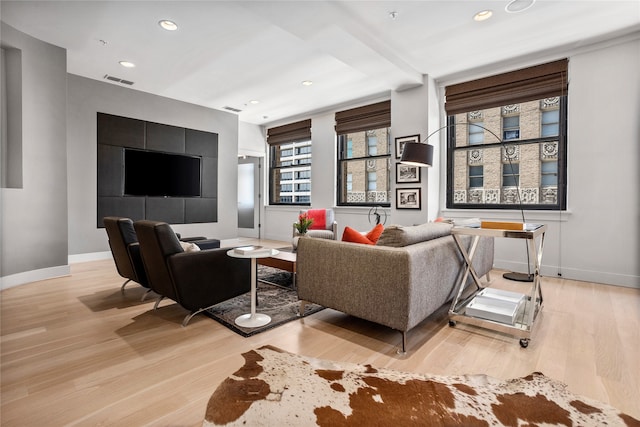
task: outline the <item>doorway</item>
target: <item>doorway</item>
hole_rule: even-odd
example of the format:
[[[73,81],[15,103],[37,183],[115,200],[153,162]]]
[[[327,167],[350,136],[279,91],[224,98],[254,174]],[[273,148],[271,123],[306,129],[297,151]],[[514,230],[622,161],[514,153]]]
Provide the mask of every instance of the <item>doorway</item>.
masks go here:
[[[262,173],[262,157],[243,156],[238,158],[238,236],[242,237],[261,238],[261,205],[262,181],[261,177]]]

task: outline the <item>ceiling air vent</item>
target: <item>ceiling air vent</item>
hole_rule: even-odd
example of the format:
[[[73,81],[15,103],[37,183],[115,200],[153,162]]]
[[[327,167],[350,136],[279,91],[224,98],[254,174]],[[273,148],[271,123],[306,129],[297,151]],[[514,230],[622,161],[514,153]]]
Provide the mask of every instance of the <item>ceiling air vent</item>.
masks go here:
[[[241,112],[242,110],[234,108],[229,106],[227,106],[223,107],[223,108],[229,111],[231,111],[237,113]]]
[[[135,83],[134,82],[126,80],[113,76],[106,74],[103,78],[111,81],[128,85],[132,85]]]

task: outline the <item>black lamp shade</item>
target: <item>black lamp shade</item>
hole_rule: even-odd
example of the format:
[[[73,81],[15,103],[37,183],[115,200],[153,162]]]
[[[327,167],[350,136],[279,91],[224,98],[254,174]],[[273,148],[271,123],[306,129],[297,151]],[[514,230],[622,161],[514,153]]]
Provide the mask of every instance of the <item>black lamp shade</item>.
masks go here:
[[[433,155],[434,147],[431,145],[423,143],[412,142],[404,143],[403,151],[400,162],[404,164],[423,167],[431,167],[433,163]]]

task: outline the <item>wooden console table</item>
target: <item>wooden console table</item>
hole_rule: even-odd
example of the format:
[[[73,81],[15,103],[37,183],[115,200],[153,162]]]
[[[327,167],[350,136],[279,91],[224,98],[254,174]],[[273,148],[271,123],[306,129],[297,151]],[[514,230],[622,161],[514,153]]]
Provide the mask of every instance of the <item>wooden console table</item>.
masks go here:
[[[295,252],[286,252],[282,251],[277,254],[264,258],[259,258],[257,261],[258,264],[286,271],[292,273],[292,285],[295,290],[296,288],[296,264],[297,256]],[[281,286],[274,283],[269,282],[265,280],[260,279],[260,281],[278,286]]]
[[[526,224],[525,230],[492,229],[476,227],[453,227],[452,232],[455,241],[464,259],[464,271],[461,275],[456,294],[449,310],[449,326],[455,326],[457,321],[493,330],[510,334],[520,339],[520,344],[524,349],[528,346],[533,326],[538,314],[542,308],[543,301],[541,288],[540,271],[546,225],[538,224]],[[466,308],[485,287],[482,286],[479,278],[473,267],[472,261],[474,256],[479,238],[484,237],[527,239],[530,256],[529,263],[533,265],[533,281],[530,288],[517,312],[513,323],[497,321],[470,315],[466,312]],[[471,294],[463,298],[465,293],[467,280],[470,274],[476,288]],[[468,251],[461,240],[462,235],[472,236],[471,244]]]

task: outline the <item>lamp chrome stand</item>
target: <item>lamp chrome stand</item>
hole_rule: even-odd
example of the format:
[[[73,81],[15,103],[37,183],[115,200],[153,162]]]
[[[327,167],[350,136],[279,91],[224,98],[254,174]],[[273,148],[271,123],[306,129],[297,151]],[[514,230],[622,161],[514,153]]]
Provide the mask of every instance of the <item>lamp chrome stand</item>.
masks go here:
[[[422,142],[407,142],[404,146],[400,162],[406,164],[421,167],[431,167],[433,163],[433,157],[434,147],[426,142],[430,137],[443,130],[456,125],[454,124],[447,124],[430,133]],[[528,246],[527,247],[527,265],[528,273],[509,272],[502,275],[505,279],[522,282],[534,282],[534,276],[530,270],[530,256]],[[469,126],[475,126],[486,131],[495,137],[503,147],[505,143],[500,137],[490,130],[480,125],[467,122],[457,123]],[[517,192],[523,224],[526,224],[522,202],[520,198],[519,183]],[[513,168],[511,170],[513,175]]]

